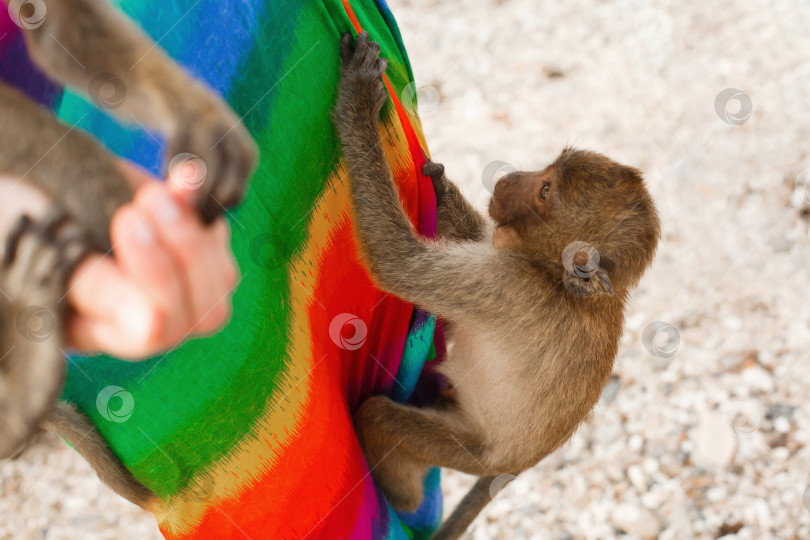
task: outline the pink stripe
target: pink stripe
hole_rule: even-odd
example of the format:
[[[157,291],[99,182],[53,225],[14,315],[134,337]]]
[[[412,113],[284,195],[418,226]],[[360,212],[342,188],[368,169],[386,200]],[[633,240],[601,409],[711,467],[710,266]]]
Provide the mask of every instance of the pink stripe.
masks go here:
[[[16,35],[20,30],[11,19],[8,13],[8,10],[5,3],[0,2],[0,36],[3,36],[0,40],[0,51],[6,48],[13,42]]]

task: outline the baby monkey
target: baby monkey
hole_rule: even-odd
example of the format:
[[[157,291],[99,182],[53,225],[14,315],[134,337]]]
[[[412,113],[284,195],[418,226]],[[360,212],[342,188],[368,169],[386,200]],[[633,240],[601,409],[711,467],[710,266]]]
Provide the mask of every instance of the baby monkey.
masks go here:
[[[67,279],[88,250],[110,253],[109,222],[117,208],[131,199],[132,190],[112,154],[83,132],[69,128],[14,88],[0,82],[0,175],[34,190],[49,202],[50,211],[40,220],[21,215],[8,236],[0,240],[0,460],[15,453],[42,424],[63,436],[81,452],[105,482],[127,499],[146,508],[155,500],[150,491],[136,482],[111,451],[89,420],[70,405],[55,403],[64,382],[66,365],[62,349]],[[168,143],[167,155],[204,163],[208,176],[194,179],[200,219],[207,223],[241,200],[257,158],[256,146],[240,120],[222,100],[176,65],[144,34],[105,0],[61,0],[47,3],[47,14],[34,25],[25,22],[32,17],[30,2],[8,7],[21,25],[30,57],[51,79],[79,91],[124,122],[135,122],[165,136]],[[38,321],[41,327],[33,333],[29,324]],[[0,198],[8,186],[0,186]]]
[[[380,142],[378,115],[388,96],[381,78],[388,63],[378,57],[380,49],[363,31],[353,45],[349,34],[341,41],[341,79],[334,117],[350,178],[357,237],[365,263],[379,287],[446,319],[451,350],[439,369],[448,381],[448,390],[434,407],[423,409],[396,403],[382,395],[368,399],[355,414],[356,429],[372,475],[397,510],[413,511],[421,504],[424,474],[432,465],[454,469],[482,477],[433,538],[457,539],[489,500],[494,478],[501,474],[516,475],[531,467],[569,439],[597,401],[610,374],[619,344],[629,294],[653,259],[661,229],[656,209],[638,170],[617,163],[598,153],[567,149],[541,172],[510,172],[495,185],[487,220],[468,203],[438,164],[428,163],[422,172],[432,177],[438,200],[438,241],[418,237],[403,211]]]

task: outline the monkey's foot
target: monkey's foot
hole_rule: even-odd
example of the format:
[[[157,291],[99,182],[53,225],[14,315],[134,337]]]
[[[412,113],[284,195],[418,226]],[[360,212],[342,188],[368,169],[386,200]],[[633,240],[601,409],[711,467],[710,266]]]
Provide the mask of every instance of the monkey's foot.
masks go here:
[[[341,40],[340,47],[342,63],[341,65],[340,96],[338,108],[366,107],[376,117],[388,97],[388,92],[381,78],[388,65],[387,59],[379,58],[380,48],[378,43],[369,40],[369,32],[363,31],[357,37],[352,48],[352,37],[350,33],[344,34]],[[346,103],[349,99],[353,103]]]
[[[417,511],[421,504],[424,496],[423,491],[424,487],[422,479],[422,475],[416,476],[411,474],[411,478],[401,478],[408,474],[403,471],[396,475],[391,482],[383,478],[379,474],[373,475],[375,480],[382,490],[392,507],[398,511],[412,513]]]
[[[55,304],[62,295],[68,277],[78,263],[90,250],[90,244],[82,228],[71,219],[61,209],[51,209],[42,220],[35,221],[26,215],[20,217],[6,240],[5,248],[0,266],[0,286],[4,296],[12,302]]]
[[[369,467],[376,484],[380,487],[389,502],[398,511],[415,512],[423,500],[424,478],[428,466],[412,460],[404,451],[404,445],[408,443],[406,435],[390,437],[382,432],[381,423],[385,421],[390,400],[383,396],[375,396],[365,401],[355,414],[355,422],[357,433]]]
[[[81,228],[60,211],[51,211],[44,219],[35,222],[26,216],[19,219],[7,240],[0,266],[0,459],[13,455],[38,429],[39,424],[53,405],[62,385],[65,372],[65,362],[61,351],[64,304],[59,301],[64,296],[65,284],[70,272],[87,252],[89,244]]]

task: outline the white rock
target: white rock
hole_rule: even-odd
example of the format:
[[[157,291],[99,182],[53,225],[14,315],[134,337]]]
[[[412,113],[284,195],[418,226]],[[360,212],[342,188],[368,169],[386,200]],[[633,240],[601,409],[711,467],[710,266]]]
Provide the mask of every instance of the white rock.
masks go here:
[[[709,501],[714,502],[719,502],[725,499],[727,495],[727,491],[725,487],[721,486],[717,486],[708,489],[706,493],[706,497]]]
[[[627,475],[633,485],[639,493],[644,493],[647,489],[645,477],[644,473],[642,469],[639,465],[631,465],[627,470]]]
[[[742,379],[744,383],[763,392],[769,392],[773,390],[774,385],[773,378],[769,372],[758,366],[753,366],[742,371]]]
[[[713,412],[704,412],[701,416],[698,427],[692,434],[692,440],[694,441],[695,449],[692,455],[692,460],[696,465],[706,469],[723,468],[731,463],[737,448],[737,440],[728,419],[723,413]]]
[[[767,502],[763,498],[758,498],[753,501],[753,506],[757,521],[758,521],[762,528],[766,528],[770,526],[771,522],[771,513],[770,508]]]
[[[628,534],[640,537],[646,540],[656,538],[660,533],[662,529],[660,521],[656,515],[648,509],[629,503],[620,503],[614,510],[611,515],[611,523],[615,528],[625,532]]]
[[[723,323],[726,329],[732,331],[737,331],[741,329],[743,325],[743,322],[741,318],[737,316],[730,316],[724,319]]]
[[[659,462],[655,459],[648,457],[643,460],[642,465],[644,472],[648,475],[654,475],[659,469]]]
[[[790,422],[787,418],[780,416],[774,420],[773,427],[774,425],[774,430],[780,433],[786,433],[790,432],[791,428]]]

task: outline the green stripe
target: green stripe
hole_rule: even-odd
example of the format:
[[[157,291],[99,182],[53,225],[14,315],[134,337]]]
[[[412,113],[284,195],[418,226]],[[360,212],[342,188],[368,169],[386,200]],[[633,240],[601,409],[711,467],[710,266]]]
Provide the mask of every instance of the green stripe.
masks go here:
[[[233,299],[234,313],[230,325],[215,337],[191,341],[164,358],[134,364],[104,357],[75,361],[80,369],[71,369],[65,398],[78,404],[90,417],[138,479],[164,497],[185,487],[193,474],[227,453],[250,429],[272,396],[286,363],[287,333],[301,330],[289,327],[288,267],[305,247],[309,212],[337,165],[338,150],[329,113],[333,106],[339,66],[338,39],[350,22],[342,12],[335,23],[324,3],[277,4],[256,38],[256,46],[240,71],[243,75],[230,94],[230,102],[254,134],[262,151],[262,160],[245,201],[232,218],[234,252],[244,278]],[[133,394],[136,404],[131,418],[119,424],[106,420],[95,407],[98,391],[114,383]],[[371,10],[362,24],[374,31],[392,65],[391,76],[399,88],[407,84],[409,69],[399,55],[397,40],[388,34],[386,23],[376,10]],[[89,375],[94,382],[87,381],[82,373]],[[147,373],[143,386],[137,383]]]

